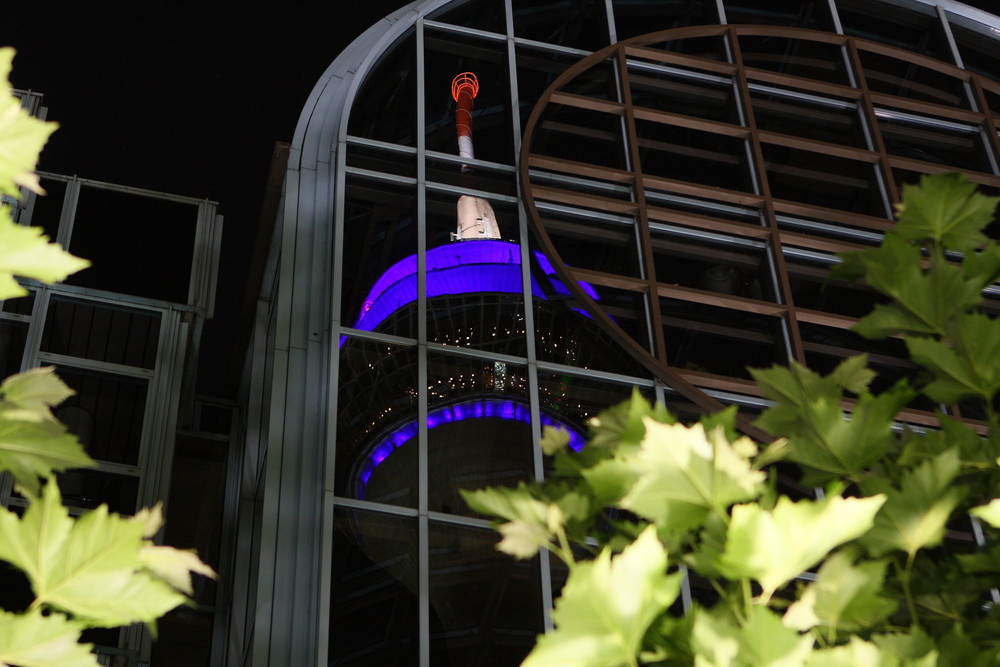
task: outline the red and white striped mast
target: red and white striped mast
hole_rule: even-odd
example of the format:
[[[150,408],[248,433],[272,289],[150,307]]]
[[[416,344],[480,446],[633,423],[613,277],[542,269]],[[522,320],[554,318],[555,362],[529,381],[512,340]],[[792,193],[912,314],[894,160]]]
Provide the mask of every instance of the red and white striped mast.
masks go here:
[[[494,212],[489,202],[484,199],[467,195],[461,195],[457,203],[457,230],[452,240],[501,239]],[[475,159],[472,132],[472,116],[473,100],[479,92],[479,82],[473,72],[463,72],[454,78],[451,87],[452,96],[456,103],[455,122],[460,157],[466,160]],[[469,164],[463,164],[461,170],[465,173],[470,173],[474,170]]]

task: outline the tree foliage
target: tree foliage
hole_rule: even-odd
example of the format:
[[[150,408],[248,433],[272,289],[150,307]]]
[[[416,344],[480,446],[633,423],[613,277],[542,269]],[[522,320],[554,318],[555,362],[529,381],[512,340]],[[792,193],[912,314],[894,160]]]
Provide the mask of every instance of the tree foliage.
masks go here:
[[[1000,385],[1000,321],[980,310],[982,290],[1000,276],[1000,247],[982,234],[999,200],[979,194],[959,173],[925,177],[919,186],[905,188],[897,224],[880,246],[844,255],[835,275],[851,280],[861,279],[888,299],[853,328],[868,338],[901,337],[920,373],[875,393],[876,376],[863,355],[845,360],[825,377],[798,364],[751,371],[764,396],[773,403],[755,423],[776,437],[766,448],[737,435],[733,408],[686,426],[638,394],[592,419],[590,443],[579,453],[568,450],[564,436],[548,431],[541,442],[556,471],[546,481],[507,489],[486,489],[463,494],[472,509],[495,517],[504,538],[497,548],[524,559],[546,548],[565,563],[570,575],[552,614],[554,629],[541,637],[525,666],[694,665],[698,667],[860,667],[1000,665],[1000,610],[993,601],[1000,577],[1000,428],[995,406]],[[901,426],[897,414],[921,393],[941,406],[938,429],[918,432]],[[959,403],[984,417],[973,425],[946,415],[945,410]],[[688,575],[696,600],[687,610],[676,600],[679,580]],[[779,484],[776,460],[786,477],[795,474],[812,494]],[[989,537],[985,547],[971,540],[980,529]]]
[[[21,667],[96,667],[98,663],[90,645],[78,642],[83,629],[142,623],[153,625],[156,619],[189,599],[192,572],[213,577],[214,572],[192,553],[154,544],[152,539],[163,524],[159,506],[127,518],[109,513],[105,505],[74,519],[64,507],[55,476],[60,471],[94,464],[76,438],[54,417],[51,409],[74,393],[48,368],[37,368],[8,378],[0,384],[0,471],[12,475],[16,490],[31,502],[22,514],[0,507],[0,558],[25,573],[35,597],[24,613],[0,610],[0,664]],[[0,48],[0,193],[20,198],[19,186],[41,192],[33,169],[45,140],[56,127],[26,115],[12,94],[8,79],[13,50]],[[40,230],[16,224],[7,205],[0,206],[0,300],[26,294],[14,276],[49,282],[60,280],[90,263],[72,256],[47,239]]]

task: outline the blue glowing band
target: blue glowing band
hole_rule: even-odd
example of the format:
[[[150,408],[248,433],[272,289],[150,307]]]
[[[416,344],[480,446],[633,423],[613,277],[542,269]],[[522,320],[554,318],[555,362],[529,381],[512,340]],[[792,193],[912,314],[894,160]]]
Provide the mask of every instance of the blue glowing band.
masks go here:
[[[484,293],[521,295],[520,247],[515,243],[493,240],[476,240],[454,243],[426,251],[426,282],[428,298],[451,295],[464,295]],[[410,255],[388,268],[369,291],[354,326],[358,329],[372,331],[394,313],[417,299],[417,255]],[[550,262],[541,252],[536,251],[535,256],[553,291],[568,297],[571,293],[558,279]],[[537,281],[531,278],[531,295],[545,300],[545,292]],[[597,293],[591,285],[581,282],[582,289],[597,301]]]
[[[429,431],[441,425],[475,419],[498,419],[531,424],[530,410],[527,405],[510,399],[488,398],[482,398],[437,408],[428,412],[427,427]],[[373,472],[391,453],[416,437],[418,430],[416,421],[411,421],[395,429],[378,442],[364,463],[358,475],[363,490]],[[558,428],[569,434],[569,448],[578,452],[584,445],[584,439],[574,428],[557,419],[541,413],[540,420],[542,425]]]

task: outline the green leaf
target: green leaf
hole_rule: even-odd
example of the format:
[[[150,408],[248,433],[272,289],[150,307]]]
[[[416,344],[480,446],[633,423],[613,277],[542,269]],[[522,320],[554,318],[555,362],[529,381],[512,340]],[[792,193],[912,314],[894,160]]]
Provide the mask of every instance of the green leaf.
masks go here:
[[[21,197],[17,186],[25,186],[37,192],[41,191],[38,180],[33,171],[42,148],[50,135],[58,126],[54,123],[48,123],[30,116],[20,105],[19,101],[13,97],[9,79],[14,50],[10,48],[0,48],[0,193],[16,197]],[[0,249],[4,245],[0,239]]]
[[[912,359],[932,373],[933,380],[923,388],[923,392],[934,401],[952,405],[965,398],[979,396],[989,401],[1000,389],[1000,322],[982,313],[963,314],[953,328],[954,348],[942,341],[928,338],[905,337],[905,341]]]
[[[900,202],[897,206],[898,223],[893,231],[902,238],[922,243],[928,242],[961,252],[969,251],[986,243],[986,238],[980,231],[992,221],[993,213],[999,199],[978,193],[975,185],[963,174],[956,172],[921,176],[919,186],[904,185]]]
[[[826,560],[818,571],[816,581],[808,586],[798,600],[789,607],[784,618],[784,624],[799,630],[805,630],[818,625],[833,630],[856,631],[863,628],[870,628],[893,613],[898,605],[895,600],[883,597],[881,593],[886,569],[886,562],[871,561],[853,565],[853,556],[845,551],[839,551]]]
[[[0,414],[0,470],[5,470],[12,474],[21,492],[33,499],[39,491],[39,477],[50,477],[54,472],[72,468],[93,466],[93,462],[80,445],[76,437],[66,431],[63,425],[55,421],[25,421],[13,419]]]
[[[554,427],[546,424],[543,428],[542,437],[540,441],[540,446],[544,454],[549,455],[553,455],[557,452],[565,450],[570,442],[570,435],[565,429]]]
[[[850,644],[814,651],[807,663],[807,667],[900,667],[900,660],[894,655],[883,651],[876,645],[865,641],[856,636],[851,638]]]
[[[91,652],[92,644],[78,644],[83,626],[68,619],[61,614],[56,613],[43,616],[38,609],[21,614],[14,614],[0,610],[0,665],[23,667],[98,667],[96,656]]]
[[[521,667],[537,667],[545,665],[559,665],[563,667],[615,667],[621,665],[634,665],[646,632],[676,598],[680,590],[681,575],[666,575],[667,555],[653,528],[649,527],[619,555],[613,558],[609,550],[604,548],[594,561],[573,564],[566,584],[553,612],[554,630],[543,635]]]
[[[189,595],[193,595],[192,573],[196,573],[213,579],[217,576],[213,569],[200,560],[194,550],[183,550],[168,546],[147,545],[141,548],[139,554],[140,561],[145,569],[175,589]]]
[[[795,503],[783,495],[772,511],[766,511],[755,505],[738,505],[733,508],[725,549],[720,559],[721,570],[731,579],[751,578],[757,580],[763,589],[762,600],[767,601],[778,588],[819,562],[836,546],[860,536],[870,529],[875,515],[886,499],[880,496],[868,498],[844,498],[832,495],[820,501],[800,501]]]
[[[842,389],[855,394],[861,394],[868,391],[869,384],[876,378],[876,373],[867,367],[868,359],[868,354],[861,354],[846,359],[839,364],[830,375],[831,379]]]
[[[634,389],[630,399],[603,411],[596,417],[590,420],[590,436],[587,449],[598,448],[625,448],[638,445],[645,435],[645,418],[649,417],[656,421],[671,424],[677,421],[661,404],[651,405],[642,395],[638,389]]]
[[[937,655],[934,642],[919,626],[915,626],[907,633],[891,633],[875,635],[871,638],[879,648],[904,660],[915,660],[922,659],[921,663],[906,663],[909,664],[923,664],[923,660],[933,656],[934,660],[927,663],[929,667],[935,665]]]
[[[537,553],[539,548],[548,545],[552,535],[550,528],[550,504],[534,497],[529,487],[523,482],[515,489],[496,487],[472,491],[460,490],[461,494],[471,509],[480,513],[499,517],[508,521],[497,528],[504,537],[496,548],[517,558],[524,559],[532,557]]]
[[[24,295],[28,292],[19,286],[12,276],[17,275],[49,283],[57,282],[64,279],[69,275],[90,265],[88,261],[76,257],[62,250],[57,244],[49,243],[41,228],[20,226],[13,222],[7,213],[0,214],[0,300]]]
[[[18,567],[27,575],[36,596],[34,606],[47,605],[66,611],[89,625],[109,627],[152,621],[185,601],[185,597],[143,569],[140,551],[146,544],[143,538],[145,521],[109,514],[104,505],[74,521],[63,506],[57,485],[50,481],[45,487],[40,498],[29,505],[22,518],[6,510],[0,512],[0,558]]]
[[[682,424],[662,424],[646,418],[646,434],[636,455],[625,457],[625,461],[634,468],[638,476],[632,488],[620,502],[620,506],[650,519],[662,530],[687,530],[700,524],[709,512],[724,513],[731,504],[756,498],[764,489],[765,473],[752,468],[750,458],[757,449],[748,439],[731,445],[720,427],[707,434],[700,423],[687,428]]]
[[[801,667],[811,653],[814,640],[808,635],[802,635],[782,625],[780,618],[766,607],[756,606],[750,609],[744,625],[739,628],[727,617],[700,609],[695,609],[695,619],[691,637],[691,643],[696,656],[695,665],[699,667]]]
[[[994,499],[988,504],[976,507],[969,511],[971,514],[982,519],[995,528],[1000,528],[1000,498]]]
[[[895,549],[904,551],[912,558],[919,549],[939,545],[944,536],[946,525],[952,512],[967,492],[966,487],[952,485],[960,470],[960,462],[957,448],[952,448],[903,475],[899,489],[892,488],[885,479],[872,479],[861,486],[865,492],[886,494],[887,500],[877,516],[872,530],[859,540],[873,556],[880,556]]]
[[[765,397],[776,402],[755,421],[756,425],[776,435],[788,438],[786,458],[820,472],[819,481],[827,481],[841,477],[858,478],[870,465],[881,457],[894,437],[893,426],[895,414],[914,397],[914,392],[902,381],[876,397],[866,392],[857,397],[852,415],[847,416],[841,408],[842,390],[834,376],[823,377],[792,361],[790,367],[775,366],[769,369],[751,369],[751,373]]]
[[[961,268],[943,261],[934,262],[928,270],[923,270],[920,250],[893,234],[887,234],[879,248],[868,249],[860,253],[865,267],[865,280],[871,287],[893,299],[893,303],[877,305],[872,313],[860,319],[852,329],[866,338],[882,338],[901,333],[921,335],[944,335],[947,322],[952,318],[977,307],[982,300],[981,291],[984,285],[979,274],[973,280],[966,276]]]
[[[44,367],[32,369],[6,378],[0,385],[0,418],[4,417],[35,421],[54,420],[50,408],[62,402],[75,393],[54,374],[55,367]]]

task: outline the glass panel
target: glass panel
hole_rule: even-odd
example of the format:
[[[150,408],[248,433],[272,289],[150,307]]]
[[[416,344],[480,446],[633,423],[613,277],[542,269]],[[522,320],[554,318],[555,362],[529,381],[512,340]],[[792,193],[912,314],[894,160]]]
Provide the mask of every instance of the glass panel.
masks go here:
[[[427,18],[430,20],[483,30],[496,33],[506,34],[506,23],[503,3],[498,3],[492,0],[473,0],[459,3],[452,2],[445,7],[429,14]]]
[[[539,371],[538,376],[541,411],[573,429],[574,434],[571,440],[571,446],[586,439],[588,422],[600,412],[630,398],[635,386],[601,379],[594,379],[574,374]],[[640,391],[650,402],[654,402],[655,396],[652,386],[639,387]]]
[[[346,166],[384,173],[416,178],[416,156],[415,152],[394,151],[352,142],[347,144]]]
[[[35,299],[35,291],[29,289],[27,294],[23,296],[0,301],[0,311],[6,313],[10,313],[29,316],[32,315],[33,307]]]
[[[726,63],[730,62],[728,40],[724,35],[712,35],[708,36],[688,37],[680,39],[673,39],[663,42],[646,44],[644,46],[669,52],[683,54],[714,61]],[[689,66],[693,69],[699,69],[699,62],[692,61]],[[715,8],[708,10],[714,14]],[[716,23],[716,21],[708,21],[708,23]]]
[[[968,127],[963,131],[920,123],[913,120],[884,117],[879,117],[879,127],[888,153],[963,169],[985,172],[991,172],[991,166],[984,145],[982,133],[979,127]]]
[[[776,198],[801,202],[811,205],[850,211],[880,217],[886,214],[873,164],[821,153],[765,144],[762,148],[772,196]]]
[[[592,51],[597,50],[609,44],[609,40],[604,2],[597,0],[512,0],[515,36],[532,40]]]
[[[643,175],[663,177],[729,189],[751,192],[753,188],[747,157],[745,140],[697,130],[641,120],[635,120]]]
[[[581,309],[573,306],[574,302],[556,297],[545,300],[538,298],[534,299],[534,308],[536,351],[539,360],[577,367],[608,371],[620,374],[642,377],[649,374],[623,347],[606,333],[591,316]]]
[[[949,14],[951,22],[951,29],[961,55],[963,64],[965,69],[982,74],[988,78],[995,80],[1000,80],[1000,63],[996,58],[997,46],[995,28],[990,28],[961,17]],[[969,27],[959,24],[969,22]]]
[[[635,58],[629,58],[629,81],[633,105],[675,113],[702,119],[712,120],[739,125],[739,116],[731,80],[714,80],[708,77],[687,76],[650,63],[644,63]]]
[[[794,304],[799,308],[821,311],[851,317],[861,317],[869,313],[876,304],[886,302],[885,298],[860,283],[850,284],[843,281],[829,278],[829,264],[797,257],[792,259],[786,255],[786,267],[791,285]]]
[[[364,511],[337,509],[334,516],[329,639],[330,665],[419,665],[419,594],[416,520]]]
[[[727,22],[731,24],[772,24],[833,31],[832,21],[826,0],[813,0],[804,2],[800,0],[725,0],[724,4]]]
[[[474,38],[428,28],[425,32],[425,129],[427,149],[452,154],[458,154],[455,115],[456,104],[452,96],[451,87],[454,77],[463,72],[473,72],[478,79],[479,88],[473,104],[472,119],[472,134],[476,158],[513,166],[514,160],[510,90],[506,42]]]
[[[160,322],[160,313],[114,306],[110,304],[83,301],[55,296],[51,299],[41,344],[41,351],[149,369],[155,368]]]
[[[758,68],[790,75],[846,85],[850,85],[850,80],[847,74],[842,48],[838,45],[821,42],[772,36],[740,35],[739,40],[744,64],[748,67]]]
[[[27,323],[4,320],[0,320],[0,380],[20,371],[28,327]]]
[[[107,504],[110,511],[125,515],[132,515],[136,510],[139,481],[138,477],[87,470],[74,470],[58,474],[59,486],[66,506],[92,510],[101,504]]]
[[[504,362],[428,354],[428,390],[430,402],[428,408],[428,502],[430,511],[473,515],[457,490],[497,486],[512,486],[533,477],[533,460],[527,373],[526,367]]]
[[[351,110],[347,131],[352,135],[411,146],[416,146],[416,87],[417,65],[415,39],[411,33],[387,50],[369,72],[355,98]],[[385,109],[391,109],[393,113],[386,113]]]
[[[816,99],[805,99],[792,93],[771,88],[763,90],[758,87],[750,92],[757,129],[867,149],[869,148],[855,104],[836,100],[824,103]]]
[[[81,189],[69,251],[93,262],[92,266],[69,277],[68,284],[178,303],[187,303],[198,214],[198,209],[195,205],[85,186]],[[155,247],[156,252],[142,252],[137,249]],[[121,252],[122,247],[135,248],[134,252]]]
[[[344,277],[350,277],[340,281],[343,292],[341,318],[345,325],[366,330],[383,331],[403,336],[416,338],[416,298],[417,294],[416,271],[417,230],[414,188],[348,177],[344,211]]]
[[[437,665],[460,665],[472,667],[513,667],[520,664],[535,643],[537,634],[543,631],[541,589],[538,558],[520,562],[496,550],[499,535],[491,530],[463,527],[431,521],[430,528],[430,629],[431,663]]]
[[[966,109],[970,108],[963,82],[959,79],[903,59],[861,50],[860,56],[869,90],[942,105]]]
[[[342,342],[341,349],[337,420],[337,440],[334,489],[337,495],[416,507],[417,493],[416,467],[417,399],[417,348],[391,345],[349,337]]]
[[[774,302],[775,298],[767,254],[761,242],[751,243],[718,234],[706,235],[692,241],[690,233],[680,234],[679,229],[659,228],[651,236],[657,281],[664,284],[685,286],[715,293]]]
[[[545,108],[536,127],[531,146],[532,153],[571,160],[590,165],[597,165],[620,169],[626,169],[622,122],[619,116],[571,106],[550,103]]]
[[[612,4],[614,12],[617,39],[621,40],[659,30],[697,25],[718,24],[719,20],[715,2],[683,0],[613,0]]]
[[[52,242],[57,239],[61,214],[64,203],[67,185],[65,181],[54,180],[42,177],[40,182],[45,191],[45,196],[35,196],[31,214],[30,225],[37,227],[41,227]]]
[[[86,450],[94,459],[131,465],[137,464],[141,439],[148,381],[146,379],[119,376],[90,370],[59,366],[56,373],[76,393],[54,409],[55,416],[77,435]]]
[[[648,350],[652,349],[648,333],[649,329],[645,295],[644,293],[594,284],[593,288],[597,295],[596,300],[599,308],[608,315],[619,328],[642,347]]]
[[[905,6],[898,2],[872,2],[868,0],[836,0],[839,15],[846,34],[889,44],[927,55],[946,62],[952,62],[947,40],[932,7],[918,3],[909,3]]]
[[[781,320],[776,317],[755,314],[742,310],[715,307],[704,304],[661,298],[660,303],[669,362],[673,367],[733,377],[751,378],[746,367],[768,367],[775,363],[785,363],[787,357]]]
[[[458,156],[428,154],[426,160],[426,180],[433,184],[442,184],[492,193],[508,196],[517,196],[517,176],[513,170],[477,166],[473,168],[462,169],[462,159]],[[516,223],[511,223],[510,228],[516,228]]]
[[[603,220],[554,211],[543,211],[542,223],[561,258],[568,266],[636,277],[640,277],[639,252],[633,222],[623,222],[621,218]],[[566,290],[559,290],[560,284],[553,287],[558,292]],[[542,291],[547,293],[546,285],[542,284]]]
[[[542,92],[566,69],[580,60],[579,56],[546,51],[518,44],[516,50],[518,82],[518,89],[522,127],[526,126],[529,115]],[[620,99],[614,74],[615,68],[613,60],[590,67],[562,85],[560,89],[565,92],[584,96],[615,101]]]

